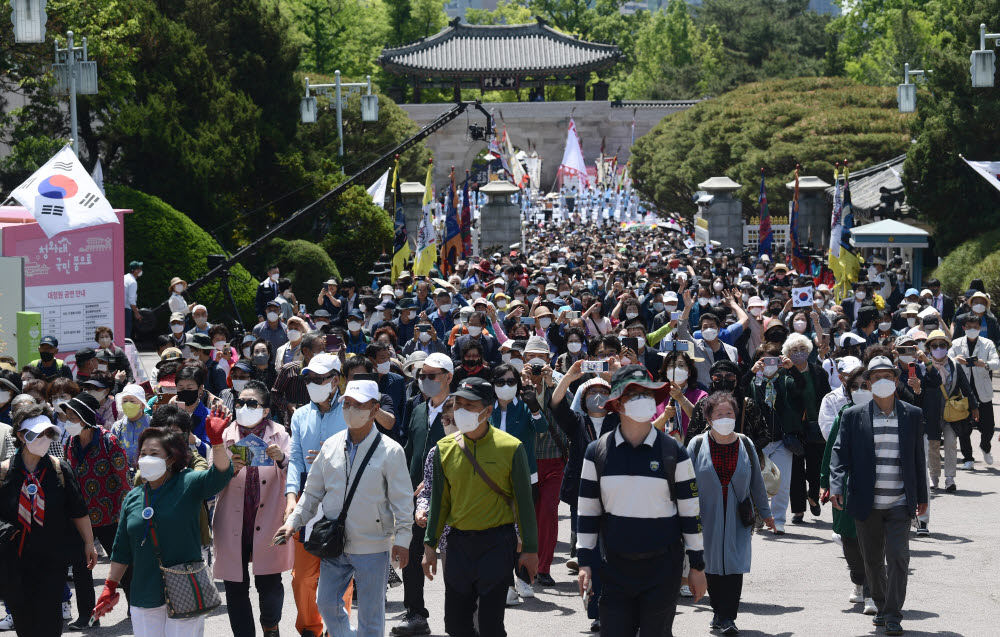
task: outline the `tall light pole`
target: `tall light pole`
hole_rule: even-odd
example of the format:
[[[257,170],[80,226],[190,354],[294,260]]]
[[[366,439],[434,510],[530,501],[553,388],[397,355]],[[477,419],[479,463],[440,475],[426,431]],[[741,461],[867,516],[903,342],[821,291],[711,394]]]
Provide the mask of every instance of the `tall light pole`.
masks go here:
[[[13,25],[14,39],[15,43],[43,43],[45,39],[47,16],[45,11],[47,0],[10,0],[12,11],[11,20]]]
[[[343,144],[342,88],[347,88],[349,93],[358,92],[363,88],[367,87],[367,94],[361,96],[361,113],[363,122],[378,122],[378,96],[372,94],[371,76],[366,76],[366,82],[352,83],[342,83],[340,71],[338,69],[335,73],[335,82],[331,84],[310,84],[308,76],[305,80],[305,96],[301,99],[300,110],[303,123],[315,123],[317,116],[317,100],[310,92],[329,96],[330,89],[334,90],[338,136],[338,155],[340,159],[342,173],[344,173],[343,160],[344,151]]]
[[[87,48],[87,37],[82,37],[82,47],[74,47],[74,31],[67,31],[67,48],[60,48],[57,40],[55,44],[55,62],[53,66],[53,72],[56,77],[56,85],[54,91],[58,94],[68,94],[70,107],[70,128],[74,153],[79,157],[78,123],[76,98],[77,94],[98,94],[97,73],[97,61],[88,61]]]
[[[898,102],[898,109],[900,113],[911,113],[915,111],[916,99],[916,85],[909,81],[911,76],[922,76],[932,72],[919,69],[911,70],[909,63],[904,63],[904,83],[899,85],[897,90]]]
[[[987,33],[986,26],[983,22],[980,26],[980,48],[972,52],[970,56],[970,70],[973,88],[994,87],[995,65],[995,52],[986,48],[986,39],[1000,40],[1000,33]]]

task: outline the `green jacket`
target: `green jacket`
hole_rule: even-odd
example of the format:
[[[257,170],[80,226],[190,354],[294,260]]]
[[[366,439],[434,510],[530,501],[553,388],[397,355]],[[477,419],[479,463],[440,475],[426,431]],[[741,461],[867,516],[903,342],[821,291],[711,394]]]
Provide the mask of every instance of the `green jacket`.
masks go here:
[[[823,489],[830,489],[830,465],[833,446],[836,442],[839,432],[841,417],[844,410],[854,405],[848,402],[839,412],[832,426],[825,448],[820,470],[820,484]],[[844,493],[843,511],[832,507],[833,515],[833,530],[843,537],[856,538],[857,534],[854,519],[846,513],[847,497]]]

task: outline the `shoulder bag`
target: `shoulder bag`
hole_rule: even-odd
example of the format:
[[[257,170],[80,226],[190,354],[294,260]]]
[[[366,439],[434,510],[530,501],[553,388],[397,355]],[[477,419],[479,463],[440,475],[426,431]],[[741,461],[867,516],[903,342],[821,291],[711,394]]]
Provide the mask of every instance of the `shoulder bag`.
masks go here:
[[[150,532],[158,564],[161,571],[168,615],[171,618],[179,619],[190,618],[206,614],[221,606],[221,597],[208,570],[207,564],[203,561],[187,562],[168,567],[164,565],[158,544],[155,519],[151,523]]]
[[[943,384],[940,386],[944,401],[943,417],[946,422],[953,423],[966,420],[970,414],[968,397],[949,396]],[[956,374],[961,372],[956,368]],[[958,384],[956,381],[956,388]]]
[[[305,550],[315,556],[322,558],[337,558],[343,553],[346,541],[346,534],[345,525],[347,513],[363,473],[380,442],[382,434],[376,430],[376,436],[362,461],[345,499],[341,514],[334,520],[324,518],[315,524],[309,536],[304,543]]]

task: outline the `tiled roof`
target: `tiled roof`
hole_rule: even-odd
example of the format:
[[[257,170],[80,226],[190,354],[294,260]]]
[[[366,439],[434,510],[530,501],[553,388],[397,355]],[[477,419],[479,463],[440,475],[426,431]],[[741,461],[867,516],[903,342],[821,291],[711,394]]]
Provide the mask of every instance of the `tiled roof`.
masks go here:
[[[540,20],[536,23],[519,25],[474,25],[462,24],[456,19],[440,32],[433,36],[402,47],[383,50],[377,61],[388,71],[396,74],[462,77],[486,77],[506,74],[540,76],[556,74],[579,73],[608,68],[623,56],[618,46],[584,41],[557,31]]]
[[[893,190],[902,188],[903,165],[906,155],[904,154],[882,163],[857,171],[851,171],[850,176],[850,183],[851,201],[855,211],[870,219],[869,213],[881,204],[881,187]],[[826,192],[832,200],[834,187],[826,188]],[[903,211],[909,209],[904,202]]]

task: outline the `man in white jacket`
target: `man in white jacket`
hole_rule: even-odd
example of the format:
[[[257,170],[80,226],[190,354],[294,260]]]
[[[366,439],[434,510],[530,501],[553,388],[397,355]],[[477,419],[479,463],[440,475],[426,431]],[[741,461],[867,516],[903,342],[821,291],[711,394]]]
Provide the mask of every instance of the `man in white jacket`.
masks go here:
[[[851,356],[846,356],[835,361],[841,385],[824,396],[821,403],[818,415],[818,423],[824,439],[828,439],[834,423],[841,409],[850,402],[843,385],[848,375],[863,364],[858,358]]]
[[[401,569],[408,561],[413,515],[412,487],[402,447],[374,427],[374,417],[379,408],[379,390],[376,382],[367,379],[348,382],[343,399],[343,416],[349,428],[326,439],[308,475],[304,491],[292,514],[276,534],[276,539],[287,538],[314,517],[320,504],[325,518],[335,520],[341,514],[349,490],[356,482],[357,486],[346,512],[344,551],[339,557],[322,559],[316,602],[331,637],[382,637],[385,633],[385,588],[391,560]],[[352,578],[358,592],[358,629],[353,633],[342,599]]]
[[[973,429],[978,430],[980,434],[980,446],[985,463],[992,466],[991,441],[994,430],[994,413],[991,405],[993,396],[992,372],[1000,370],[1000,358],[997,353],[996,344],[986,337],[986,331],[982,327],[981,319],[973,313],[967,313],[963,321],[964,336],[953,340],[949,354],[953,356],[958,364],[966,367],[967,374],[971,376],[971,384],[980,404],[978,422],[970,421],[970,427],[959,438],[964,461],[963,468],[969,470],[973,469],[974,463],[972,453],[971,434]]]

